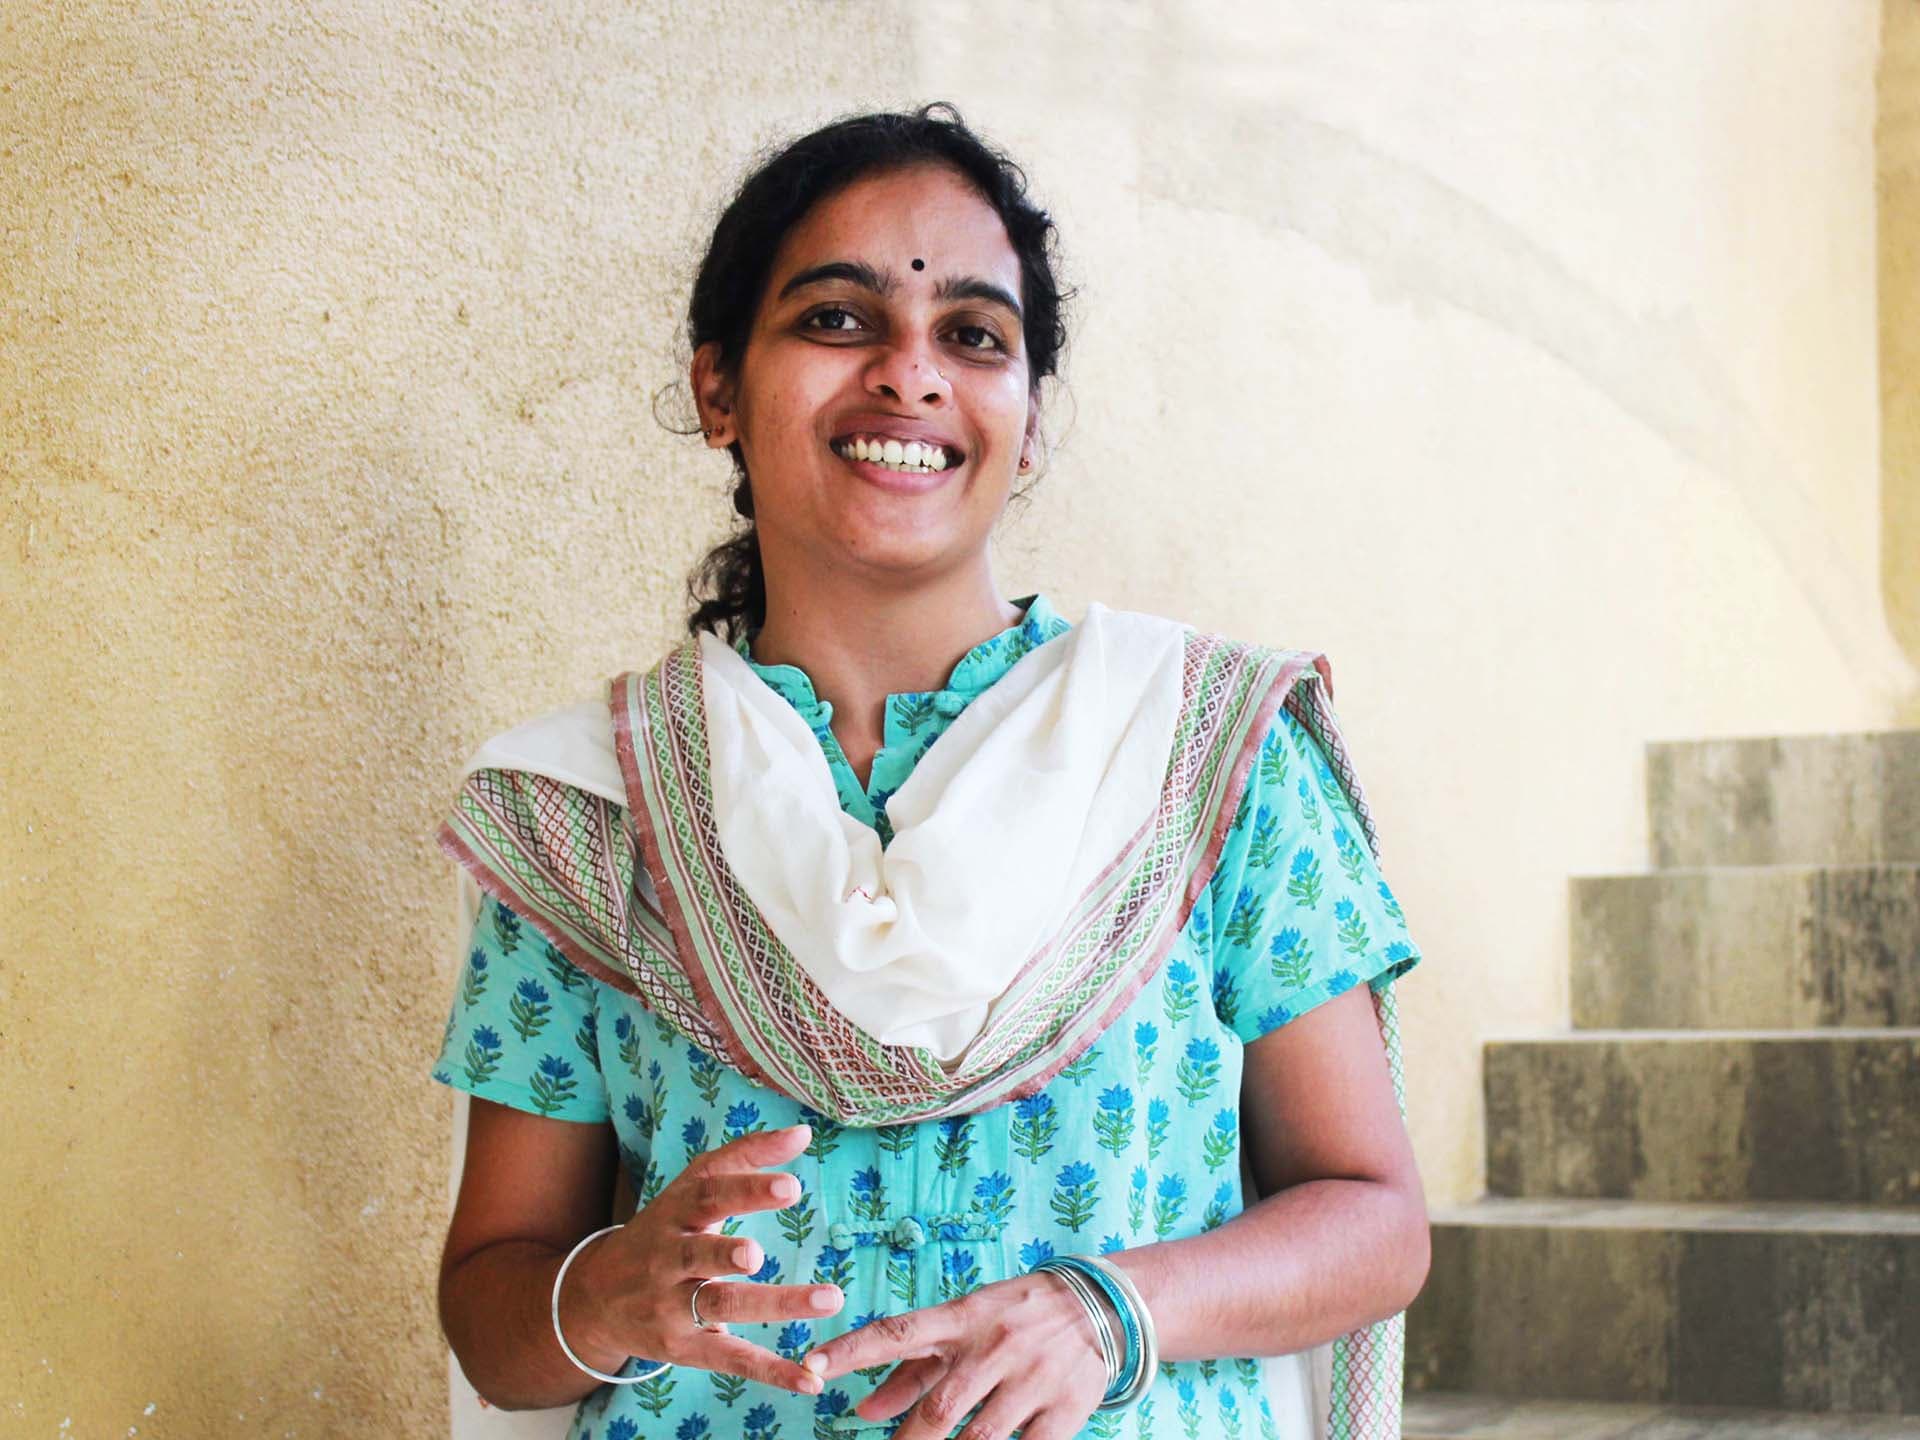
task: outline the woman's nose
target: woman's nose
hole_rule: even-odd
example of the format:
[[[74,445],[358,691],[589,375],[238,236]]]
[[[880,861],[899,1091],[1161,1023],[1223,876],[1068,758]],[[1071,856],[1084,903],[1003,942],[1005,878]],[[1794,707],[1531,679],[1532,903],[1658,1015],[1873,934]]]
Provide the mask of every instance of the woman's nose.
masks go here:
[[[887,347],[877,354],[867,376],[869,388],[899,402],[940,403],[950,398],[951,387],[922,342],[909,341],[901,344]]]

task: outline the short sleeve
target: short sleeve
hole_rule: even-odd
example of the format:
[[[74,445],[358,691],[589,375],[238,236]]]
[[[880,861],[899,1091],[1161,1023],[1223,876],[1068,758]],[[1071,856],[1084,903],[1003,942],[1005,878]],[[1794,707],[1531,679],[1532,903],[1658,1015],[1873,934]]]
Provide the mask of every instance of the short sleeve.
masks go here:
[[[468,955],[455,982],[451,1010],[432,1079],[495,1102],[552,1118],[589,1123],[607,1121],[611,1116],[605,1082],[599,1066],[594,980],[565,957],[525,918],[490,895],[482,899],[468,945]]]
[[[1321,745],[1284,705],[1277,711],[1252,768],[1209,887],[1213,1002],[1223,1024],[1245,1041],[1253,1040],[1362,982],[1381,990],[1411,970],[1420,958],[1399,904],[1373,858],[1358,818]]]

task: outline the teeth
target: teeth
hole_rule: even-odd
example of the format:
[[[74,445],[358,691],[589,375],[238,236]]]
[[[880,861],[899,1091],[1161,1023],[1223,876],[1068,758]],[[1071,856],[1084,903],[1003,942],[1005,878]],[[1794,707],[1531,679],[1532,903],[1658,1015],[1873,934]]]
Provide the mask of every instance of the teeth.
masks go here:
[[[933,473],[945,470],[950,463],[944,447],[930,442],[906,441],[862,436],[836,446],[837,452],[846,457],[884,465],[888,468],[908,473]]]

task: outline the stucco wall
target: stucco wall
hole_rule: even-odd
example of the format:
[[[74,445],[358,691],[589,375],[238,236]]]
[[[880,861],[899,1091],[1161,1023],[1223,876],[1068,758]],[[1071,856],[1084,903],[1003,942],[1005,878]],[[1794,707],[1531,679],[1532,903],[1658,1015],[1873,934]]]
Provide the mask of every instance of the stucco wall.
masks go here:
[[[1909,655],[1920,656],[1920,0],[1885,0],[1878,92],[1880,98],[1877,133],[1880,354],[1882,410],[1882,577],[1890,626]],[[1920,696],[1902,707],[1901,723],[1920,726]]]
[[[0,1212],[0,1415],[27,1434],[434,1435],[448,1423],[432,1283],[445,1217],[451,1095],[426,1079],[449,1000],[449,868],[429,842],[459,760],[483,736],[655,655],[679,631],[684,574],[726,519],[721,462],[655,423],[649,396],[680,373],[675,334],[696,245],[753,148],[852,106],[949,97],[1022,159],[1059,218],[1081,306],[1050,471],[999,547],[1004,594],[1045,586],[1072,615],[1093,597],[1331,656],[1341,717],[1381,828],[1385,864],[1427,957],[1402,992],[1415,1142],[1436,1203],[1479,1193],[1481,1040],[1566,1023],[1566,876],[1645,864],[1641,747],[1648,739],[1886,726],[1911,699],[1913,672],[1886,625],[1920,647],[1911,404],[1881,472],[1878,352],[1911,395],[1916,359],[1874,309],[1876,264],[1914,321],[1914,6],[1888,0],[1903,59],[1875,221],[1876,3],[1341,3],[1285,7],[771,3],[416,7],[329,0],[311,6],[13,7],[0,36],[0,791],[0,1070],[10,1174]]]

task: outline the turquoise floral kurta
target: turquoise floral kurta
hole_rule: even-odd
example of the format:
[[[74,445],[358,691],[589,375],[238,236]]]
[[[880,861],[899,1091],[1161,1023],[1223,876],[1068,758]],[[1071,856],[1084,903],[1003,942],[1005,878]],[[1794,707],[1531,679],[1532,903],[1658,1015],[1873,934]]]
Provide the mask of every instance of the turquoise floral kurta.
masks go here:
[[[752,1130],[810,1122],[814,1142],[790,1168],[804,1184],[797,1204],[728,1222],[764,1246],[763,1282],[840,1284],[848,1303],[827,1319],[731,1328],[790,1357],[877,1316],[930,1306],[1064,1252],[1106,1251],[1198,1234],[1241,1211],[1240,1090],[1243,1045],[1360,983],[1383,989],[1419,961],[1403,915],[1318,744],[1284,707],[1275,714],[1209,887],[1160,970],[1103,1036],[1036,1095],[972,1115],[872,1129],[843,1127],[744,1077],[685,1041],[627,996],[574,967],[524,919],[489,896],[479,912],[432,1078],[488,1100],[567,1122],[613,1125],[633,1188],[645,1204],[695,1155]],[[786,1440],[893,1429],[855,1417],[851,1407],[879,1382],[885,1367],[843,1378],[815,1398],[700,1369],[676,1368],[637,1386],[602,1386],[580,1404],[569,1440]],[[1022,656],[1070,628],[1043,596],[1031,596],[1022,620],[967,652],[941,690],[888,696],[883,743],[863,787],[830,731],[831,710],[799,667],[756,663],[745,640],[736,647],[809,724],[821,743],[845,810],[890,840],[883,806],[947,725]],[[1281,1436],[1253,1358],[1166,1364],[1149,1393],[1131,1412],[1094,1415],[1082,1434],[1153,1440],[1232,1440]]]

